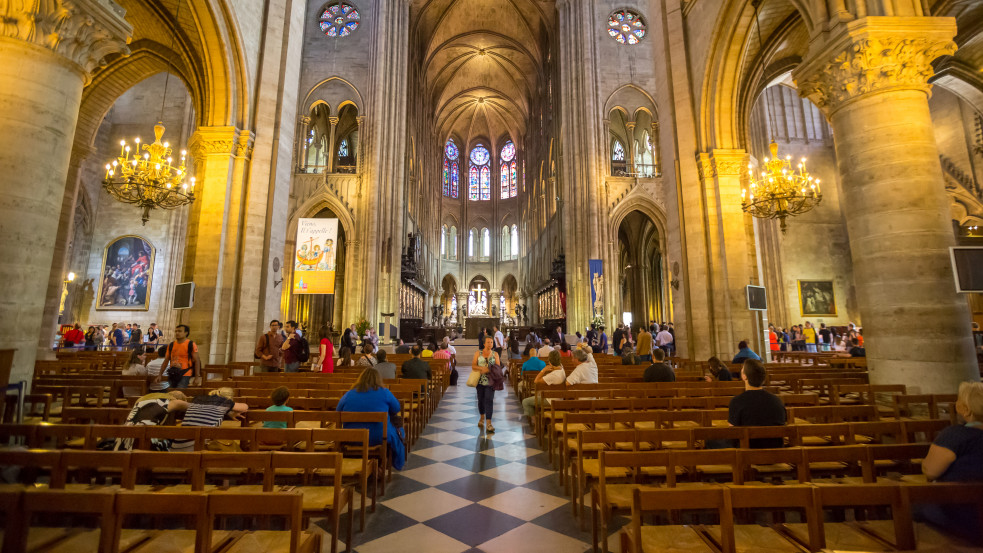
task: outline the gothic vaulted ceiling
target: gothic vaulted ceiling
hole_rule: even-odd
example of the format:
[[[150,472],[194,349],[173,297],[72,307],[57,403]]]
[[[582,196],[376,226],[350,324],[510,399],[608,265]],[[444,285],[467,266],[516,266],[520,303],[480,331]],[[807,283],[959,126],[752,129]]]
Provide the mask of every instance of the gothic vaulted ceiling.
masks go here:
[[[543,69],[549,49],[548,31],[553,17],[553,3],[533,0],[419,0],[414,2],[415,36],[422,53],[422,65],[427,100],[434,116],[438,136],[441,140],[453,136],[469,145],[476,139],[488,140],[493,149],[501,146],[508,137],[518,142],[524,135],[530,119],[532,101],[540,92],[544,81]]]

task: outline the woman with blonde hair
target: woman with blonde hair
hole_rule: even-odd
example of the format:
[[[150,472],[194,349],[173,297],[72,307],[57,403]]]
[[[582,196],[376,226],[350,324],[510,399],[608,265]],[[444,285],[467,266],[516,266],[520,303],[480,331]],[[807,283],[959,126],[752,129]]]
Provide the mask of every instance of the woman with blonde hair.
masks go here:
[[[222,422],[227,416],[231,419],[235,419],[248,410],[248,405],[244,403],[238,403],[234,401],[234,389],[227,387],[223,387],[211,391],[206,395],[196,396],[189,404],[185,413],[181,426],[215,427],[220,426]],[[194,446],[194,440],[174,440],[171,445],[171,451],[192,451]]]
[[[950,426],[939,433],[922,462],[922,471],[929,481],[950,482],[983,482],[983,382],[962,382],[959,387],[955,409],[964,423]],[[915,513],[917,519],[925,520],[947,531],[973,541],[980,539],[979,519],[971,506],[967,511],[964,505],[930,505],[919,505]]]
[[[393,468],[401,470],[405,462],[406,453],[401,434],[402,421],[399,402],[389,390],[384,387],[381,375],[375,368],[370,367],[362,371],[352,388],[339,401],[336,410],[354,412],[385,412],[390,415],[386,438]],[[345,428],[369,428],[371,445],[380,445],[383,438],[381,423],[354,423],[345,423]]]

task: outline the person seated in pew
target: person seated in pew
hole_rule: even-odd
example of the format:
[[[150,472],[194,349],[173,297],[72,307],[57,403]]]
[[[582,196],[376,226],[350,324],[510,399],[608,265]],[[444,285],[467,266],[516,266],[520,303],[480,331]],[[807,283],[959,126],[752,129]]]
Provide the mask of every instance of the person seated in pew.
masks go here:
[[[754,351],[750,349],[748,342],[745,340],[741,340],[738,345],[739,351],[735,356],[732,361],[733,364],[739,364],[744,362],[744,360],[748,359],[760,361],[761,359]]]
[[[923,473],[929,481],[946,482],[983,482],[983,382],[962,382],[959,387],[955,409],[964,423],[951,426],[939,433],[921,464]],[[936,525],[948,532],[970,540],[979,540],[979,519],[971,509],[967,511],[963,506],[929,505],[915,505],[915,518]]]
[[[375,368],[366,368],[359,376],[352,389],[345,393],[337,405],[337,412],[386,412],[389,416],[387,435],[383,438],[381,423],[370,423],[352,422],[344,424],[344,428],[369,429],[370,445],[379,445],[386,438],[393,469],[401,470],[405,464],[406,452],[402,434],[402,421],[400,413],[400,404],[391,391],[384,387],[381,376]]]
[[[865,348],[860,345],[859,339],[855,337],[851,339],[851,347],[849,350],[849,357],[866,357]]]
[[[529,348],[529,359],[522,364],[522,372],[531,371],[542,371],[546,365],[546,362],[539,358],[537,350],[534,348]]]
[[[290,395],[288,387],[280,386],[272,391],[271,395],[272,405],[265,410],[268,412],[292,412],[293,409],[285,404]],[[280,421],[263,421],[263,428],[287,428],[287,423]]]
[[[566,383],[566,375],[561,363],[561,357],[559,353],[555,351],[550,351],[548,358],[548,362],[539,372],[534,382],[537,386],[541,384],[554,386]],[[536,407],[536,397],[535,394],[522,400],[523,415],[528,417],[531,424],[535,427],[534,419]]]
[[[636,355],[634,348],[630,345],[626,344],[621,348],[622,366],[631,366],[643,364],[638,355]]]
[[[136,348],[131,351],[126,368],[120,373],[125,376],[142,376],[146,378],[148,375],[148,370],[146,366],[146,357],[144,348]],[[130,397],[137,396],[143,389],[133,386],[123,386],[122,390],[124,397]]]
[[[397,344],[394,351],[395,354],[406,354],[410,353],[410,346],[404,343],[403,339],[398,339]]]
[[[380,348],[376,355],[378,362],[374,367],[379,373],[384,380],[393,380],[397,378],[397,368],[395,364],[387,360],[388,359],[388,355],[386,351]]]
[[[559,351],[560,357],[572,357],[573,353],[569,344],[565,342],[560,345]]]
[[[668,364],[664,363],[665,357],[665,351],[660,348],[654,348],[652,354],[654,362],[645,369],[643,377],[644,382],[676,382],[675,374],[673,370]]]
[[[166,355],[167,345],[162,345],[157,348],[157,357],[146,364],[146,373],[149,380],[149,391],[161,391],[166,390],[169,386],[169,382],[160,381],[158,378],[163,370],[163,363]]]
[[[574,352],[574,358],[580,363],[566,379],[566,385],[585,384],[598,384],[598,367],[590,352],[590,346],[582,343],[582,347],[578,347]]]
[[[760,360],[746,359],[742,367],[741,376],[745,384],[745,391],[735,396],[729,404],[728,423],[732,426],[785,426],[787,418],[786,408],[780,397],[763,389],[767,376],[766,369]],[[749,447],[754,448],[780,448],[785,446],[782,438],[760,438],[751,440]]]
[[[365,343],[362,348],[362,357],[359,358],[356,364],[357,366],[372,367],[376,365],[379,362],[374,354],[374,346],[370,343]]]
[[[346,346],[342,346],[339,350],[339,358],[335,366],[338,367],[351,367],[356,364],[352,358],[352,350]]]
[[[177,411],[185,411],[189,405],[187,398],[183,392],[175,390],[168,393],[157,392],[148,394],[139,398],[135,403],[124,423],[125,426],[158,426],[165,425],[168,421],[168,415]],[[133,438],[116,438],[112,450],[131,450],[133,446]],[[151,439],[151,449],[155,451],[167,451],[170,445],[167,440]],[[173,419],[169,419],[170,424],[173,425]]]
[[[218,427],[226,417],[235,419],[248,410],[248,405],[234,401],[234,389],[227,387],[223,387],[211,391],[206,395],[195,396],[187,408],[181,426]],[[194,451],[194,440],[173,440],[170,451]]]
[[[413,379],[425,379],[430,380],[432,377],[432,372],[428,362],[421,360],[422,347],[419,345],[412,347],[411,353],[413,357],[402,364],[401,373],[402,378]]]
[[[708,360],[709,368],[708,370],[710,374],[705,376],[705,380],[708,382],[719,381],[733,381],[732,374],[727,366],[718,358],[714,356]]]

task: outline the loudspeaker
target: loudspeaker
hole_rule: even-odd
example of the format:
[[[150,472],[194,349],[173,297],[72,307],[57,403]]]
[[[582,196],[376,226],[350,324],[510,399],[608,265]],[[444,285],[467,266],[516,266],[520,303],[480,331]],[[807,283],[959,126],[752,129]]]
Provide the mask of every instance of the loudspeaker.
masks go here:
[[[191,282],[177,284],[175,288],[173,306],[174,309],[189,309],[193,307],[194,303],[195,284]]]

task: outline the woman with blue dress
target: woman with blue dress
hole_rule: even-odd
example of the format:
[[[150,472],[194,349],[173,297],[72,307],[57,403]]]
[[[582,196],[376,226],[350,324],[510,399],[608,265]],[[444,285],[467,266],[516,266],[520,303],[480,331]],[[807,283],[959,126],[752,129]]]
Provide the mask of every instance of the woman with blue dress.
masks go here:
[[[386,439],[393,469],[402,470],[407,455],[401,434],[400,404],[393,394],[383,386],[383,379],[375,368],[366,368],[359,376],[354,386],[342,397],[337,406],[337,411],[360,412],[386,412],[390,415]],[[345,428],[370,429],[370,445],[380,445],[383,438],[381,423],[365,423],[354,422],[345,424]]]

